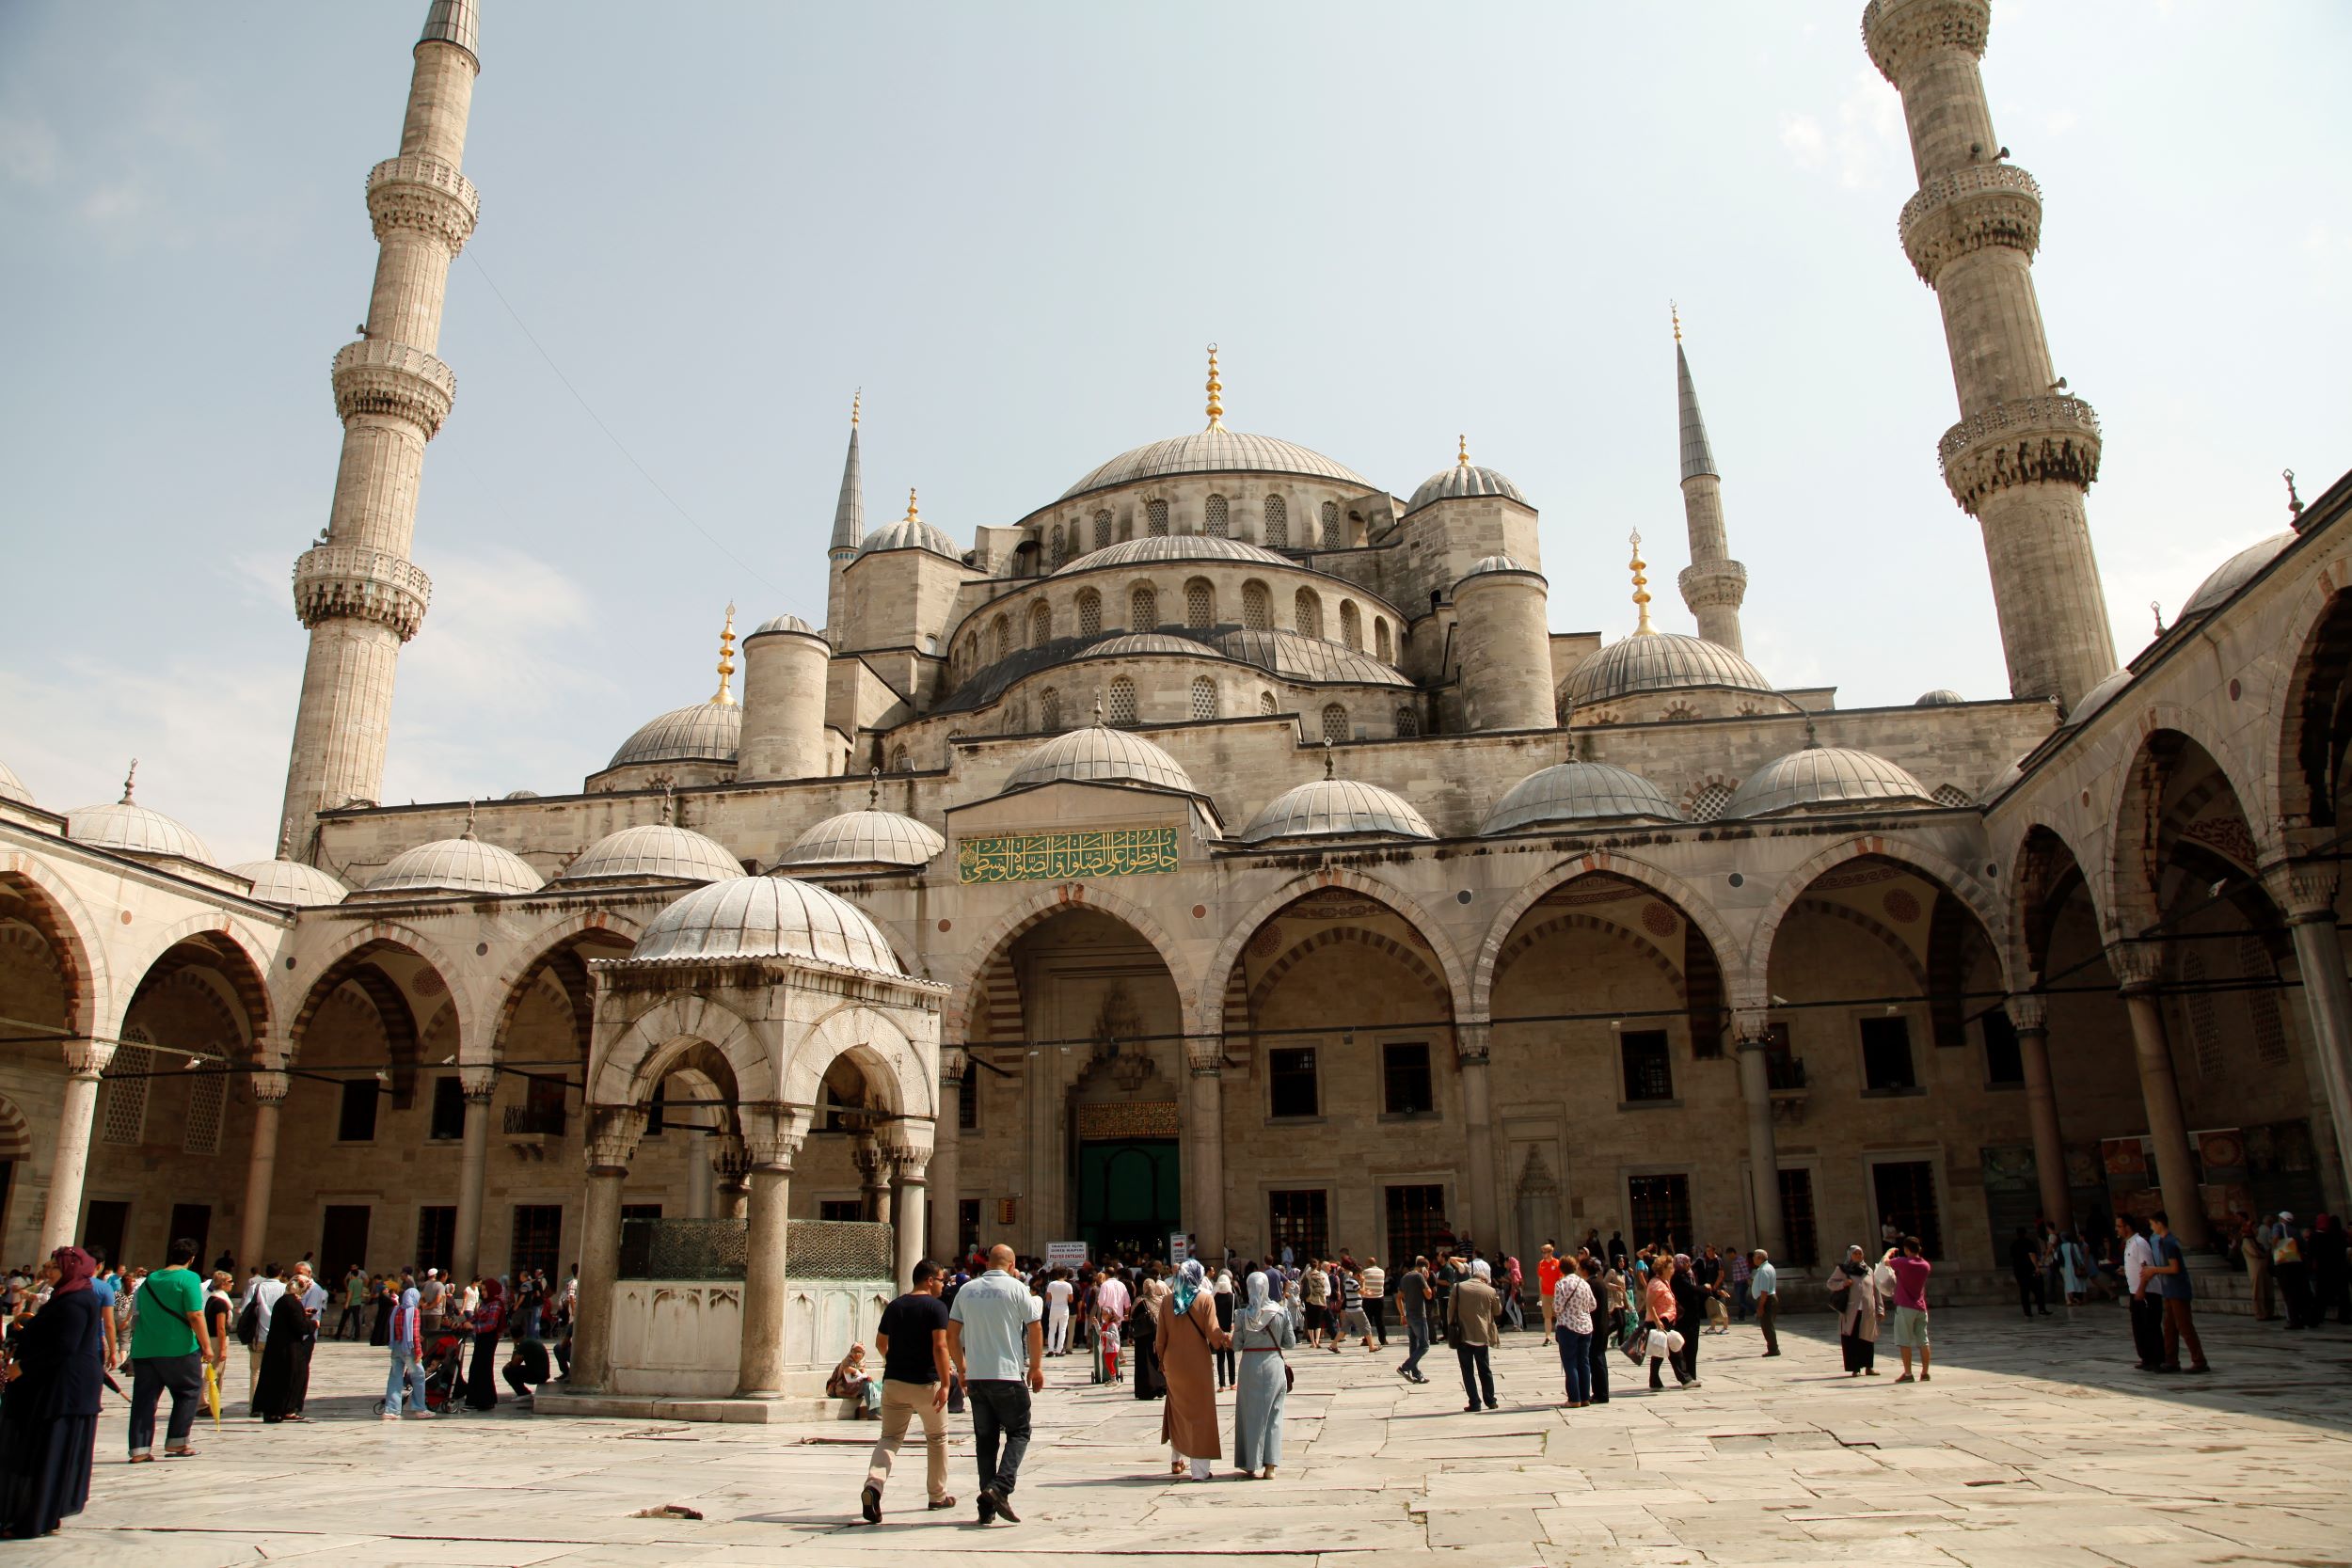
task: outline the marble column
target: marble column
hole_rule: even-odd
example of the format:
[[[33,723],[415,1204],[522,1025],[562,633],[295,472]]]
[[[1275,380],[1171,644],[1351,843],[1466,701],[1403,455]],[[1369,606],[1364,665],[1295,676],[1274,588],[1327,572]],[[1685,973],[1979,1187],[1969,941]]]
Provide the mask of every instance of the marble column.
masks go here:
[[[860,1177],[860,1216],[867,1222],[888,1224],[892,1220],[889,1164],[873,1130],[869,1127],[855,1132],[852,1136],[852,1163]]]
[[[748,1166],[740,1138],[729,1134],[719,1139],[710,1159],[716,1181],[713,1219],[745,1220],[748,1197]]]
[[[2312,1041],[2328,1108],[2343,1183],[2352,1188],[2352,985],[2347,978],[2336,911],[2337,866],[2326,862],[2293,862],[2272,867],[2265,873],[2265,885],[2288,917]]]
[[[1226,1226],[1221,1078],[1223,1037],[1214,1035],[1190,1037],[1184,1041],[1188,1070],[1188,1102],[1185,1110],[1184,1152],[1185,1197],[1184,1222],[1196,1249],[1207,1247],[1214,1258],[1230,1243]]]
[[[1457,1060],[1461,1080],[1466,1128],[1464,1155],[1470,1190],[1468,1232],[1478,1246],[1491,1253],[1502,1244],[1497,1199],[1496,1156],[1488,1065],[1491,1024],[1481,1021],[1455,1025]]]
[[[699,1135],[688,1134],[690,1138],[688,1162],[687,1218],[704,1221],[712,1217],[714,1206],[715,1173],[712,1161],[713,1151],[705,1146]]]
[[[2204,1251],[2210,1246],[2210,1231],[2204,1212],[2156,984],[2162,972],[2162,950],[2153,942],[2127,942],[2111,944],[2107,954],[2128,1012],[2162,1199],[2173,1232],[2189,1251]]]
[[[964,1050],[945,1045],[940,1050],[938,1116],[933,1125],[933,1148],[928,1166],[930,1255],[944,1261],[952,1259],[961,1252],[959,1227],[961,1114],[962,1079],[970,1069]]]
[[[2022,993],[2010,996],[2004,1006],[2019,1043],[2042,1214],[2065,1235],[2073,1234],[2073,1219],[2063,1142],[2055,1097],[2048,1046],[2045,998],[2041,994]]]
[[[1740,1010],[1734,1015],[1737,1067],[1745,1117],[1755,1245],[1763,1248],[1773,1259],[1787,1261],[1786,1236],[1778,1177],[1777,1148],[1769,1070],[1769,1016],[1761,1010]]]
[[[59,1119],[57,1141],[42,1228],[41,1254],[44,1258],[60,1246],[73,1244],[80,1228],[82,1198],[94,1124],[101,1075],[116,1052],[115,1044],[76,1038],[63,1043],[64,1061],[68,1071]]]
[[[255,1109],[237,1256],[240,1266],[250,1268],[263,1261],[266,1251],[282,1105],[290,1090],[291,1079],[285,1071],[256,1070],[250,1079]]]
[[[744,1286],[737,1398],[779,1398],[784,1391],[789,1182],[794,1158],[804,1137],[805,1121],[787,1121],[786,1116],[745,1110],[744,1149],[749,1167],[747,1260]],[[769,1127],[754,1127],[757,1120],[770,1120]]]
[[[590,1107],[585,1140],[586,1189],[580,1249],[579,1298],[573,1336],[573,1355],[565,1389],[591,1392],[606,1390],[612,1380],[612,1310],[618,1274],[622,1195],[644,1120],[642,1114],[629,1108]]]
[[[484,1202],[490,1133],[490,1113],[499,1077],[496,1065],[467,1065],[459,1068],[464,1102],[463,1136],[460,1177],[454,1222],[453,1275],[461,1288],[478,1275]]]

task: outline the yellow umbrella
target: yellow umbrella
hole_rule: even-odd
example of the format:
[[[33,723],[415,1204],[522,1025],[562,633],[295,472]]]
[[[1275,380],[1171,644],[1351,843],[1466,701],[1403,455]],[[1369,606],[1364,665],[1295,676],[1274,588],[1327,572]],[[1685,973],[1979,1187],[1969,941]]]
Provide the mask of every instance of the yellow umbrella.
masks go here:
[[[204,1365],[206,1404],[211,1414],[216,1432],[220,1426],[221,1407],[220,1371],[217,1365],[208,1362]]]

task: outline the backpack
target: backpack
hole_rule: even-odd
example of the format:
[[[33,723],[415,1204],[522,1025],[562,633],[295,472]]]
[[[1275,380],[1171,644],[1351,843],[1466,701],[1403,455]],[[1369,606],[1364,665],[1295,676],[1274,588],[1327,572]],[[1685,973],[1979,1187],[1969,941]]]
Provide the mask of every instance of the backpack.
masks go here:
[[[235,1337],[242,1345],[251,1349],[260,1331],[261,1310],[257,1291],[248,1300],[237,1318],[233,1330]]]

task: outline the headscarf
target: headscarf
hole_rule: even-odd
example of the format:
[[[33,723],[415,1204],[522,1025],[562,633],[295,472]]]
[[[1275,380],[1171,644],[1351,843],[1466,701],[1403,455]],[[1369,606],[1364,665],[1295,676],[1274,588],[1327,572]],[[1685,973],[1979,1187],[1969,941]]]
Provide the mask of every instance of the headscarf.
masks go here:
[[[1230,1295],[1233,1293],[1234,1284],[1232,1275],[1229,1269],[1220,1268],[1214,1280],[1213,1292],[1219,1295]]]
[[[1174,1297],[1173,1303],[1174,1310],[1180,1314],[1188,1313],[1197,1294],[1208,1283],[1204,1266],[1198,1259],[1188,1258],[1181,1266],[1173,1288]]]
[[[1262,1271],[1253,1271],[1247,1280],[1248,1303],[1237,1316],[1237,1325],[1257,1332],[1263,1332],[1282,1307],[1269,1298],[1270,1285],[1266,1275]]]
[[[485,1277],[481,1285],[482,1296],[485,1301],[491,1303],[501,1302],[503,1292],[503,1288],[500,1279],[496,1276]]]
[[[68,1245],[57,1248],[51,1258],[60,1273],[52,1289],[52,1297],[88,1289],[97,1263],[89,1254],[75,1246]]]
[[[1849,1247],[1845,1257],[1837,1266],[1840,1273],[1849,1277],[1860,1277],[1868,1272],[1867,1264],[1854,1261],[1853,1254],[1864,1251],[1858,1243]]]
[[[1471,1265],[1473,1275],[1480,1280],[1490,1281],[1492,1276],[1492,1269],[1490,1264],[1486,1259],[1475,1259]]]

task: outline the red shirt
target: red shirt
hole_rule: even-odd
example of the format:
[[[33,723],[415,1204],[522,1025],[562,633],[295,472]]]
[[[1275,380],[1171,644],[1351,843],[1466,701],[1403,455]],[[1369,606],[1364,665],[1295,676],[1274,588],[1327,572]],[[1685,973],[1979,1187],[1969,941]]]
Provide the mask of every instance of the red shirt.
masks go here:
[[[1538,1281],[1545,1300],[1549,1301],[1551,1297],[1561,1274],[1561,1261],[1556,1258],[1539,1259],[1537,1269]]]

